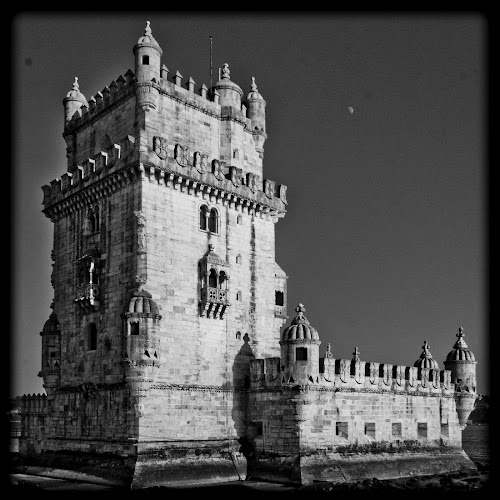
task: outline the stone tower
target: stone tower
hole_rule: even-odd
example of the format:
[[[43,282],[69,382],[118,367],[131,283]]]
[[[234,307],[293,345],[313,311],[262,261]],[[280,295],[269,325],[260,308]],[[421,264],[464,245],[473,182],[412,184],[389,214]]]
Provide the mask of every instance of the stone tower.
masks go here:
[[[80,91],[78,78],[64,100],[64,136],[67,146],[67,172],[44,187],[43,212],[54,223],[53,270],[54,310],[43,330],[42,378],[53,408],[59,412],[52,429],[53,440],[45,442],[45,451],[64,452],[64,438],[74,438],[71,448],[134,457],[138,464],[152,456],[167,458],[173,445],[202,464],[196,474],[216,474],[202,459],[207,456],[217,463],[217,477],[234,476],[241,436],[245,435],[245,390],[249,382],[249,361],[254,356],[279,356],[279,330],[286,318],[286,275],[275,261],[275,225],[286,213],[286,187],[265,178],[263,166],[265,131],[265,103],[252,78],[251,92],[243,105],[241,88],[229,79],[229,65],[224,63],[221,80],[210,90],[203,84],[198,92],[192,78],[184,85],[179,70],[169,79],[167,66],[161,63],[162,51],[148,24],[133,48],[135,66],[87,100]],[[137,467],[134,481],[140,485],[144,474]]]

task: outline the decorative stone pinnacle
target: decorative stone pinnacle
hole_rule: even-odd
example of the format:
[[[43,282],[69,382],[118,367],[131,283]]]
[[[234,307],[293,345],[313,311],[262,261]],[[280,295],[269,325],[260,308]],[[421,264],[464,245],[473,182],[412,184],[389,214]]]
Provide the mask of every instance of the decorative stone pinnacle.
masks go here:
[[[144,34],[150,36],[152,33],[152,31],[150,27],[150,21],[146,21],[146,26]]]
[[[230,75],[230,71],[229,68],[228,63],[224,63],[222,67],[222,72],[221,70],[222,75],[222,79],[229,79]]]
[[[78,79],[79,78],[75,76],[75,79],[73,85],[73,90],[78,90],[79,88]]]
[[[356,346],[353,353],[352,352],[353,356],[353,361],[358,361],[360,360],[359,355],[359,350]]]
[[[331,358],[332,356],[331,348],[331,344],[329,342],[327,345],[325,357],[327,358]]]
[[[453,349],[462,348],[466,348],[468,347],[464,339],[464,336],[463,331],[464,331],[463,327],[459,327],[458,331],[460,332],[457,334],[456,335],[458,339],[455,343],[453,347],[455,348]]]
[[[423,351],[420,357],[421,358],[427,358],[431,359],[432,357],[432,356],[429,349],[430,345],[428,343],[426,339],[424,342],[424,344],[422,347]]]
[[[251,79],[252,79],[251,88],[252,91],[257,91],[257,85],[255,83],[255,77],[252,76]]]
[[[305,324],[309,324],[309,322],[305,316],[304,315],[305,310],[306,310],[303,304],[299,303],[295,310],[298,313],[292,321],[292,324],[296,324],[300,323]]]

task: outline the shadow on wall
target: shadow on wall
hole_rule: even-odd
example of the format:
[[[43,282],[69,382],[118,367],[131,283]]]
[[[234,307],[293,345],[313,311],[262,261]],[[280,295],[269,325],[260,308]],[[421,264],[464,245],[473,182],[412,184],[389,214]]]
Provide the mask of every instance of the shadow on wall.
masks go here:
[[[250,386],[250,361],[255,358],[249,343],[250,337],[246,333],[243,337],[243,345],[235,357],[232,368],[233,378],[233,386],[234,390],[233,395],[233,401],[232,416],[239,443],[241,444],[240,452],[247,456],[249,451],[247,437],[247,424],[246,419],[248,403],[248,392],[246,391]]]

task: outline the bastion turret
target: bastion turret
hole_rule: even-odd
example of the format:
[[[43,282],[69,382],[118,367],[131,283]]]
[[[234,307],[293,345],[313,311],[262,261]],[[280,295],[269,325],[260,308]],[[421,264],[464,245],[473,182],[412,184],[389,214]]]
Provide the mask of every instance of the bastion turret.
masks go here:
[[[474,354],[469,349],[464,339],[463,328],[460,327],[457,335],[458,339],[453,346],[453,350],[449,352],[444,363],[446,369],[451,371],[451,380],[455,385],[455,399],[460,425],[462,429],[466,426],[468,417],[474,408],[475,401],[477,397],[476,388],[476,363]]]
[[[304,385],[311,382],[314,383],[319,375],[319,346],[321,343],[318,332],[309,322],[304,314],[305,310],[304,305],[299,303],[295,310],[297,314],[288,327],[283,330],[280,341],[282,369],[286,382]]]
[[[71,120],[75,112],[79,112],[81,107],[85,105],[88,109],[88,103],[84,95],[79,91],[78,77],[75,77],[72,89],[68,92],[63,100],[63,102],[65,113],[64,119],[65,126]]]

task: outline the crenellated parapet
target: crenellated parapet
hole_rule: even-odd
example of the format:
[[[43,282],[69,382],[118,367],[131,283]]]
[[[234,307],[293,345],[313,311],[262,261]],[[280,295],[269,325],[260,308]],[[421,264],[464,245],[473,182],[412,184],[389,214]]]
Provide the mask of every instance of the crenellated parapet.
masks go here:
[[[83,102],[65,122],[65,130],[63,136],[70,134],[100,118],[105,113],[107,113],[114,109],[125,100],[135,95],[135,87],[136,79],[134,73],[129,69],[124,75],[120,75],[108,85],[86,100],[86,103]],[[64,106],[67,107],[66,101]]]
[[[356,391],[378,391],[402,393],[418,393],[432,395],[454,395],[455,388],[451,381],[451,370],[444,370],[413,367],[383,363],[356,361],[349,359],[336,359],[332,357],[319,358],[319,373],[315,377],[310,375],[305,382],[299,383],[293,378],[293,374],[285,372],[279,358],[254,359],[250,361],[251,389],[283,388],[301,385],[306,385],[311,388]]]

